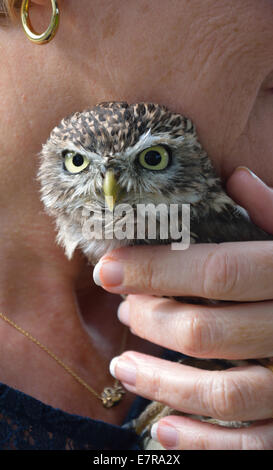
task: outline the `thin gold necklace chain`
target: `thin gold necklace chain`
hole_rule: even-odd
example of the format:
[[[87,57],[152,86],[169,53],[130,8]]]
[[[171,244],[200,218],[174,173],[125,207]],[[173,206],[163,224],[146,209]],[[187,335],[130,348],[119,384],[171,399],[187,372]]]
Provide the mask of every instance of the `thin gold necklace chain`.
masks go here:
[[[98,393],[92,388],[80,377],[66,364],[57,356],[43,344],[41,342],[2,313],[0,311],[0,316],[3,320],[9,324],[44,351],[53,359],[75,379],[79,383],[89,391],[93,395],[101,401],[104,407],[109,408],[117,404],[118,404],[125,392],[118,380],[115,380],[113,387],[105,387],[101,394]],[[123,334],[121,347],[120,354],[125,349],[126,341],[127,341],[128,329],[126,326]]]

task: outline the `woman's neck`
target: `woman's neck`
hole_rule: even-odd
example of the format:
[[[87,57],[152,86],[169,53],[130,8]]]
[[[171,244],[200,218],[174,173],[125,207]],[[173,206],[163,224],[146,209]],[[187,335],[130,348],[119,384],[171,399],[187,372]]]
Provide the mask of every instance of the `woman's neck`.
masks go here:
[[[114,384],[108,369],[111,358],[119,354],[124,330],[124,326],[117,320],[116,311],[121,297],[107,293],[92,283],[92,268],[78,251],[71,261],[67,260],[62,249],[56,243],[53,225],[34,198],[27,204],[22,200],[20,206],[0,208],[1,225],[0,230],[0,311],[42,343],[72,369],[90,386],[99,394],[104,387]],[[116,424],[122,423],[135,396],[127,392],[120,405],[110,410],[105,409],[96,398],[77,382],[58,364],[46,353],[2,319],[0,319],[0,346],[1,368],[0,381],[18,389],[50,405],[70,412]],[[140,350],[147,353],[157,354],[161,349],[130,334],[125,349]]]
[[[78,253],[70,263],[65,257],[61,249],[57,247],[52,237],[41,232],[39,237],[20,232],[20,236],[12,230],[7,238],[7,231],[2,237],[0,252],[0,311],[37,339],[69,366],[94,389],[99,392],[106,386],[112,384],[113,380],[109,373],[108,366],[110,359],[119,352],[123,327],[116,318],[115,311],[119,301],[117,295],[109,301],[110,294],[92,284],[92,269]],[[127,409],[110,413],[99,406],[96,398],[92,396],[44,352],[36,345],[2,319],[0,319],[1,381],[21,390],[53,406],[59,407],[66,411],[102,419],[112,422],[118,422],[123,419]]]

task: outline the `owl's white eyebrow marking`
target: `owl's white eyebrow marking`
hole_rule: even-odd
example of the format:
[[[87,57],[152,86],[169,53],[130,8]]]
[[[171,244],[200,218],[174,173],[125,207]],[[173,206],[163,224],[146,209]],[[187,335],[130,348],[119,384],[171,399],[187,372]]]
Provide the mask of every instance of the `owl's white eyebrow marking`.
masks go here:
[[[123,156],[127,158],[132,155],[135,155],[148,148],[160,144],[171,145],[174,147],[180,144],[184,141],[185,137],[181,136],[172,139],[169,134],[170,133],[165,133],[151,134],[151,128],[145,134],[141,135],[137,143],[133,146],[129,147],[124,151],[116,154],[118,156]]]
[[[63,152],[66,151],[70,151],[75,152],[87,157],[90,161],[95,160],[101,160],[101,156],[97,154],[94,152],[89,151],[79,144],[78,146],[75,145],[71,142],[69,142],[61,151],[60,155],[63,157]]]

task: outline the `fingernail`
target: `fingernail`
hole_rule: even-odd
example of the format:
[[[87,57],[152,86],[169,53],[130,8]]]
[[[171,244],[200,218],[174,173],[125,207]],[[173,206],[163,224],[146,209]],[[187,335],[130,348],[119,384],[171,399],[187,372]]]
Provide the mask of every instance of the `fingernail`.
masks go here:
[[[173,427],[162,423],[163,424],[158,425],[158,423],[156,423],[152,426],[151,431],[151,435],[153,439],[159,442],[166,449],[176,449],[178,446],[179,441],[178,443],[179,438],[177,430]]]
[[[255,178],[259,179],[258,176],[247,167],[243,166],[240,166],[236,168],[235,171],[235,172],[240,171],[244,171],[246,172],[251,176]]]
[[[101,283],[106,286],[118,286],[122,284],[124,275],[123,270],[123,266],[121,263],[114,261],[105,261],[101,263],[101,264],[99,272],[99,275]]]
[[[119,356],[115,357],[111,360],[111,361],[109,365],[109,369],[110,373],[113,377],[117,379],[115,371],[116,363],[118,362],[119,358]]]
[[[128,301],[124,301],[119,305],[118,309],[117,314],[119,320],[124,324],[128,326],[129,326],[130,322],[130,306]]]
[[[100,273],[100,271],[102,264],[100,261],[95,265],[93,272],[93,279],[96,285],[101,286]]]
[[[113,377],[121,381],[130,385],[135,385],[136,381],[136,368],[135,364],[131,361],[126,359],[126,360],[122,358],[118,357],[114,357],[111,361],[109,367],[110,372]]]
[[[152,425],[151,431],[151,435],[152,439],[158,442],[158,437],[157,433],[158,427],[158,423],[156,423]]]

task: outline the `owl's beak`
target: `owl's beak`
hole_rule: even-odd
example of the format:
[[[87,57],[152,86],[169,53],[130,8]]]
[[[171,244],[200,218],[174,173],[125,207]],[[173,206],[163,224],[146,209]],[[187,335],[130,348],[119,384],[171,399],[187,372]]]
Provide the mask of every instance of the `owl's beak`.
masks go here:
[[[103,191],[105,196],[105,200],[107,205],[111,212],[113,210],[116,202],[121,190],[121,188],[117,182],[113,171],[109,170],[105,172],[105,174],[103,186]]]

